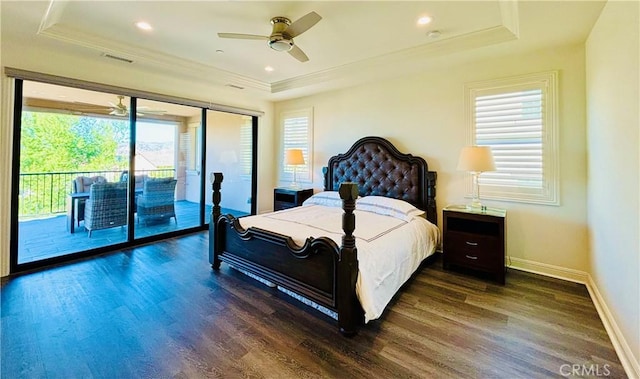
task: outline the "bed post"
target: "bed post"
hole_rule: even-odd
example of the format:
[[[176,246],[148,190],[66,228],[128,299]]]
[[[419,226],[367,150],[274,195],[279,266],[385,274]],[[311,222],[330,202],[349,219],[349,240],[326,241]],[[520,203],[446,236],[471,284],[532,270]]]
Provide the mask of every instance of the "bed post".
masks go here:
[[[331,191],[334,189],[329,188],[329,183],[328,170],[328,166],[327,168],[326,166],[322,168],[324,187],[324,191]]]
[[[357,250],[355,244],[355,237],[352,235],[355,228],[355,216],[353,212],[355,208],[355,202],[359,192],[356,183],[344,182],[339,186],[339,193],[343,203],[343,212],[342,226],[344,233],[340,250],[340,257],[337,272],[338,277],[337,284],[337,292],[339,296],[337,300],[338,314],[338,321],[340,332],[346,336],[356,335],[358,326],[361,322],[362,318],[362,311],[356,295],[356,283],[358,272]]]
[[[210,179],[212,186],[212,202],[213,204],[209,227],[209,260],[214,270],[218,270],[221,262],[217,255],[217,248],[216,231],[218,227],[217,221],[221,214],[221,206],[220,208],[221,195],[220,191],[223,178],[223,174],[219,172],[213,173],[210,174]]]
[[[437,225],[437,213],[435,197],[436,197],[436,185],[437,173],[434,171],[427,171],[427,177],[426,184],[427,198],[426,209],[428,217],[427,219],[435,225]]]

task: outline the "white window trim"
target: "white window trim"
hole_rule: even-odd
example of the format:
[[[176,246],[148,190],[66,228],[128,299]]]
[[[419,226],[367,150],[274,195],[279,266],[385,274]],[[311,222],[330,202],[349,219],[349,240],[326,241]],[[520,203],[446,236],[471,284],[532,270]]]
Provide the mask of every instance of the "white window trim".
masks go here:
[[[558,111],[558,71],[553,71],[545,72],[500,79],[474,82],[465,84],[464,91],[465,95],[464,114],[468,132],[467,141],[469,145],[476,145],[475,114],[475,97],[528,88],[543,88],[545,94],[543,104],[545,110],[543,130],[543,189],[529,190],[518,187],[509,188],[502,186],[480,185],[480,198],[487,199],[560,206],[560,188],[559,175],[560,171],[559,152]],[[467,183],[467,196],[471,197],[472,189],[472,177],[468,174]]]
[[[302,117],[307,117],[308,121],[307,134],[307,142],[305,160],[306,171],[299,166],[296,170],[296,178],[298,183],[304,183],[308,184],[312,183],[313,177],[313,107],[299,109],[281,112],[280,117],[280,126],[281,134],[280,145],[279,164],[280,182],[285,183],[289,183],[293,181],[293,169],[287,167],[284,163],[285,147],[285,143],[284,139],[285,135],[284,128],[285,128],[284,123],[287,118]]]

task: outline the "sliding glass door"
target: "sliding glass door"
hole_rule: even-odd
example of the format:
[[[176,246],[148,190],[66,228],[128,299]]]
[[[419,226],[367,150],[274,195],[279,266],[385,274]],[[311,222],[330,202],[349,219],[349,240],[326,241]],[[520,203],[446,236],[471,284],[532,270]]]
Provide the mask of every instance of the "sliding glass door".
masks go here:
[[[23,85],[22,110],[20,117],[19,172],[17,213],[18,217],[18,264],[26,263],[120,243],[127,242],[128,196],[126,183],[120,183],[121,173],[127,170],[129,163],[130,127],[126,114],[112,114],[112,108],[129,102],[126,97],[47,84],[25,81]]]
[[[207,111],[206,130],[206,165],[208,172],[222,172],[224,177],[222,185],[222,195],[221,206],[223,214],[232,214],[237,217],[250,214],[255,210],[254,201],[252,197],[254,142],[253,144],[254,132],[253,121],[252,117],[215,111]],[[210,195],[206,201],[208,207],[212,206]],[[206,220],[208,224],[210,217],[209,212]]]
[[[136,123],[135,154],[136,189],[135,214],[136,223],[135,238],[146,237],[189,228],[201,226],[201,174],[199,164],[195,167],[194,162],[201,162],[199,143],[201,139],[200,130],[202,110],[198,108],[140,99],[138,102]]]
[[[225,176],[224,185],[223,212],[239,216],[255,213],[255,181],[257,117],[214,111],[206,111],[202,108],[39,82],[16,79],[16,119],[14,123],[14,181],[12,202],[11,272],[15,272],[150,241],[160,238],[205,229],[210,220],[211,204],[209,172],[222,171]]]

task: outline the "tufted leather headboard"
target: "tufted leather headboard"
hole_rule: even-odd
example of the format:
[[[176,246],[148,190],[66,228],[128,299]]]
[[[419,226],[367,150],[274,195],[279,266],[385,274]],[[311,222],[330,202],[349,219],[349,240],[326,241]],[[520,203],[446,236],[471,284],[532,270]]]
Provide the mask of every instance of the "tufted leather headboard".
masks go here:
[[[328,166],[324,169],[325,181],[325,190],[337,191],[341,182],[353,182],[358,185],[360,196],[374,195],[402,199],[426,211],[428,220],[435,224],[437,220],[435,197],[436,172],[428,171],[427,163],[423,158],[399,152],[393,144],[383,137],[362,137],[345,153],[334,156],[329,159]]]

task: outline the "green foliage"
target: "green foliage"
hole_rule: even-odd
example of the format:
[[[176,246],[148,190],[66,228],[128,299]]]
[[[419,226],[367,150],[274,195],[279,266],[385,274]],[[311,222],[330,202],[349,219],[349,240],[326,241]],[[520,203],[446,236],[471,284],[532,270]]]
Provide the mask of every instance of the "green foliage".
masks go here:
[[[122,170],[127,168],[129,132],[128,122],[124,121],[41,112],[23,112],[22,117],[20,157],[20,169],[21,177],[19,215],[47,214],[51,211],[59,211],[56,205],[65,204],[66,195],[69,191],[69,183],[73,178],[57,175],[27,175],[31,173],[44,173],[90,171]]]
[[[20,157],[21,173],[122,169],[126,166],[126,161],[122,155],[118,153],[118,146],[127,146],[128,138],[128,124],[122,121],[51,113],[35,112],[23,112],[21,134],[21,152]]]

